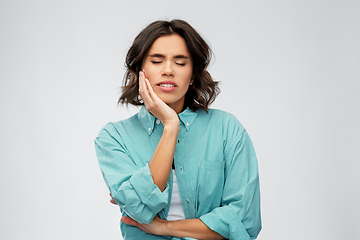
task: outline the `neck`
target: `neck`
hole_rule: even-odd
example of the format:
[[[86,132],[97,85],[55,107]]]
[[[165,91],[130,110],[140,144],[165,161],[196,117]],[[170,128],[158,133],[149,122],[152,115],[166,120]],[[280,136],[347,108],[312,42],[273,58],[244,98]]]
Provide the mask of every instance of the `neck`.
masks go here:
[[[184,105],[184,101],[180,102],[182,103],[177,102],[179,103],[169,104],[167,105],[172,108],[177,114],[179,114],[183,111],[185,107]]]

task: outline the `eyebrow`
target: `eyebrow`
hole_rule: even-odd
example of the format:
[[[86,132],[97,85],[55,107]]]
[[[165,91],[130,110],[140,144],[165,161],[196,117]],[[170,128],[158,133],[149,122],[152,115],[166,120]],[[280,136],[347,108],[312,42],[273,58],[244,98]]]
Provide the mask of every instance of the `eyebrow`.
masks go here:
[[[158,54],[157,53],[149,55],[149,57],[152,57],[165,58],[165,55],[161,54]],[[177,55],[173,57],[176,59],[189,59],[189,57],[184,55]]]

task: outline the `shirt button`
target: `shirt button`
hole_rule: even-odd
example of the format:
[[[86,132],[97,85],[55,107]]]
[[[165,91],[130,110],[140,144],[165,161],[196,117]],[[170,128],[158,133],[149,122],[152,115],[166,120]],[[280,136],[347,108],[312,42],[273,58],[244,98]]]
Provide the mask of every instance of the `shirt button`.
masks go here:
[[[148,130],[150,133],[151,129],[151,128],[149,128]]]
[[[180,171],[183,172],[183,169],[181,165],[180,167]]]
[[[186,199],[188,205],[189,203],[190,205],[190,203],[189,199]]]
[[[178,138],[177,141],[178,145],[180,142],[180,140]]]
[[[188,121],[186,124],[187,128],[189,125]]]
[[[158,118],[156,121],[157,124],[160,124],[160,120]]]

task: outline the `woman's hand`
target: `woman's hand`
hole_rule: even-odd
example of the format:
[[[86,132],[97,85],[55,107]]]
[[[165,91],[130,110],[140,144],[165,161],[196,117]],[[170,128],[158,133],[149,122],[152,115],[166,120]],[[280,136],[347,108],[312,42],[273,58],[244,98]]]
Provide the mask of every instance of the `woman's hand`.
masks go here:
[[[117,204],[111,194],[112,193],[109,193],[110,197],[111,197],[110,202],[111,203],[115,205],[117,205]]]
[[[146,107],[146,109],[162,122],[165,128],[165,125],[173,125],[177,127],[179,127],[179,120],[176,112],[159,98],[154,91],[148,79],[147,80],[143,71],[139,71],[139,93]]]
[[[166,220],[163,220],[156,216],[155,217],[150,224],[141,224],[129,217],[122,217],[120,221],[126,224],[134,226],[145,232],[149,234],[160,235],[166,236]]]

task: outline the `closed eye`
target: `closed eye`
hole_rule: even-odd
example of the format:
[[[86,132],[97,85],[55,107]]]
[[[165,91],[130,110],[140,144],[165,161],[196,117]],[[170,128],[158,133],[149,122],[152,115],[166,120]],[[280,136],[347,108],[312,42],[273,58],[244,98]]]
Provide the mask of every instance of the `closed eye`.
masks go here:
[[[162,61],[150,61],[154,64],[158,64],[163,62]]]
[[[177,65],[184,66],[187,64],[185,63],[180,63],[176,62]]]

